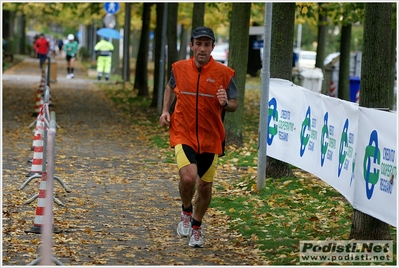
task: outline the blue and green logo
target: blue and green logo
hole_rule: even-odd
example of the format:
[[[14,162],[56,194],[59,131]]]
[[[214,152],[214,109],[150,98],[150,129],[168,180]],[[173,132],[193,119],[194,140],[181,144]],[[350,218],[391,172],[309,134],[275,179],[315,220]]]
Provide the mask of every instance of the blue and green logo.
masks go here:
[[[378,147],[378,134],[376,130],[373,130],[371,134],[370,133],[370,138],[368,146],[366,146],[364,159],[363,164],[363,171],[364,177],[366,184],[366,195],[369,200],[373,196],[374,186],[378,183],[380,170],[374,167],[380,164],[381,153]],[[370,183],[371,185],[369,189]],[[373,164],[373,169],[372,167]]]
[[[302,157],[304,154],[306,147],[307,146],[309,142],[310,136],[307,132],[311,130],[311,110],[309,105],[306,114],[306,116],[302,123],[300,135],[300,156]],[[307,133],[306,135],[304,134]]]
[[[277,101],[275,98],[273,98],[269,101],[268,116],[268,129],[267,144],[270,146],[272,144],[274,136],[276,136],[278,131],[277,123],[272,126],[270,125],[272,118],[273,118],[276,123],[278,120]]]
[[[347,154],[348,142],[348,135],[349,121],[350,120],[346,119],[343,130],[341,136],[340,146],[339,150],[339,154],[338,173],[338,177],[340,177],[344,162]]]
[[[324,120],[323,121],[324,123],[322,128],[321,139],[321,166],[323,166],[328,148],[328,140],[329,136],[328,129],[328,112],[326,112],[324,116]]]

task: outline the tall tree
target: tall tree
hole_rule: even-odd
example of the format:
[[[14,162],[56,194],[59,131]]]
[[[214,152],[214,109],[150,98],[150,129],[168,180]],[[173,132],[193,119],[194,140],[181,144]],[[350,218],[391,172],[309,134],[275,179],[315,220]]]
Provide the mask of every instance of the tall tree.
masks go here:
[[[295,3],[273,3],[272,16],[272,26],[270,56],[270,78],[279,78],[291,81],[292,79],[292,59],[294,36]],[[292,176],[292,170],[289,164],[267,156],[267,163],[266,174],[270,177],[281,177]]]
[[[271,51],[270,49],[270,78],[279,78],[291,81],[292,79],[292,58],[294,34],[295,5],[296,3],[273,3],[272,16]]]
[[[131,33],[130,32],[131,9],[131,4],[129,3],[125,3],[125,21],[124,28],[123,49],[123,53],[124,51],[123,58],[123,75],[124,81],[130,81],[130,55],[129,46]]]
[[[195,2],[193,6],[192,17],[192,30],[200,26],[204,26],[205,5],[205,3],[201,3]],[[193,53],[190,49],[190,56],[194,55],[193,54]]]
[[[161,61],[162,29],[167,26],[163,24],[163,16],[167,9],[165,3],[156,3],[156,27],[155,32],[154,55],[154,81],[152,101],[150,107],[156,108],[158,103],[158,94],[163,94],[163,88],[159,90],[158,86],[161,78],[163,81],[165,77],[160,77],[160,64],[163,64],[165,69],[165,60]],[[159,98],[162,99],[164,98]]]
[[[17,25],[18,29],[17,32],[16,53],[21,54],[25,54],[26,33],[25,28],[26,30],[26,18],[25,14],[21,13],[17,16]]]
[[[180,48],[178,52],[178,59],[186,59],[187,55],[187,45],[189,42],[189,35],[188,28],[183,24],[181,24],[180,43]]]
[[[389,109],[393,109],[395,105],[397,106],[396,96],[394,96],[394,90],[395,82],[397,78],[397,65],[396,67],[397,59],[397,24],[396,17],[397,19],[396,10],[396,5],[393,5],[393,12],[392,21],[393,19],[392,27],[391,48],[391,60],[390,64],[391,74],[390,86],[391,90],[389,92]]]
[[[167,14],[168,14],[167,21],[167,39],[168,51],[167,56],[168,60],[167,65],[168,66],[167,71],[167,79],[169,80],[173,63],[178,60],[177,47],[177,21],[178,7],[179,3],[168,3]]]
[[[152,3],[143,3],[142,23],[142,27],[138,54],[136,63],[135,74],[135,80],[134,89],[138,89],[138,96],[147,97],[149,96],[148,81],[148,61],[149,43],[150,23],[151,7]]]
[[[338,89],[339,87],[338,94],[338,98],[344,100],[349,100],[350,93],[349,92],[349,79],[348,79],[350,71],[350,55],[351,35],[352,23],[348,22],[343,24],[341,28],[340,52],[339,70]]]
[[[15,12],[10,10],[6,10],[2,9],[3,17],[3,23],[2,27],[3,33],[3,39],[6,43],[6,45],[2,47],[4,49],[3,53],[6,52],[12,52],[13,47],[12,42],[14,35],[13,37],[13,32],[14,22]]]
[[[374,108],[389,107],[389,91],[391,90],[389,81],[392,74],[390,65],[391,51],[392,25],[392,3],[365,3],[364,31],[364,45],[362,59],[360,89],[361,87],[359,106]],[[352,221],[352,225],[349,239],[366,240],[390,240],[391,236],[388,224],[377,219],[371,216],[354,209]]]
[[[15,12],[10,10],[6,10],[4,9],[2,10],[3,16],[3,23],[2,28],[3,38],[6,40],[10,40],[13,36],[13,31],[12,31],[14,23]]]
[[[200,26],[204,26],[204,21],[205,7],[205,3],[203,3],[195,2],[193,6],[192,25],[192,29],[193,29]]]
[[[340,36],[340,46],[338,87],[338,98],[345,100],[350,100],[350,84],[349,80],[350,68],[351,50],[353,37],[352,36],[352,25],[359,22],[363,19],[364,13],[364,3],[329,3],[328,6],[329,12],[329,16],[332,21],[336,27],[341,27]]]
[[[178,18],[178,38],[180,47],[178,55],[178,59],[185,59],[189,56],[190,52],[189,44],[191,35],[191,30],[193,27],[193,16],[198,14],[202,15],[202,19],[205,15],[198,9],[193,15],[193,6],[199,3],[181,2],[179,3]],[[202,3],[204,7],[206,3]]]
[[[242,132],[243,116],[244,108],[245,89],[248,54],[249,30],[250,25],[251,3],[233,3],[232,8],[230,28],[229,55],[228,65],[236,72],[235,79],[238,90],[238,99],[239,107],[235,113],[226,113],[225,123],[226,135],[226,145],[233,144],[240,146],[243,146]]]

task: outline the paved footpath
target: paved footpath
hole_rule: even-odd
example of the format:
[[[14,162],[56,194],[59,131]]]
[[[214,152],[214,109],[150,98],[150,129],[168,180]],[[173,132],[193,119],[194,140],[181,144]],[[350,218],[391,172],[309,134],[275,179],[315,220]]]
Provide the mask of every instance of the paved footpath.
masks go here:
[[[52,105],[49,110],[55,112],[58,125],[55,146],[55,174],[72,191],[68,194],[58,182],[54,182],[54,194],[66,207],[53,204],[54,226],[63,232],[53,235],[52,255],[66,266],[99,265],[135,266],[140,265],[263,265],[257,254],[250,246],[238,242],[239,235],[220,224],[222,215],[211,209],[204,224],[205,248],[192,250],[187,244],[187,240],[178,237],[175,230],[179,216],[180,200],[177,189],[178,180],[177,171],[171,174],[172,164],[166,163],[158,150],[150,147],[141,137],[146,133],[138,133],[129,121],[97,87],[95,79],[87,77],[84,68],[77,61],[74,79],[66,79],[66,64],[64,59],[57,59],[57,82],[50,83]],[[2,265],[26,265],[38,258],[41,248],[40,234],[25,233],[33,227],[37,200],[24,204],[29,198],[38,193],[40,178],[32,181],[23,190],[18,189],[27,179],[32,165],[26,161],[33,157],[31,149],[35,126],[29,127],[36,118],[32,116],[34,109],[37,92],[42,76],[37,59],[28,58],[2,74],[2,139],[2,185],[3,203]]]

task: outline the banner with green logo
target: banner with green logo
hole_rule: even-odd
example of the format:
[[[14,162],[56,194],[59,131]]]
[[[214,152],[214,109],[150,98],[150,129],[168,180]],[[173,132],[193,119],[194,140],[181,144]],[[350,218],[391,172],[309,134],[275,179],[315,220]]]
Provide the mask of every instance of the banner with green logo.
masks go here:
[[[369,214],[390,224],[396,227],[397,203],[397,163],[396,159],[397,153],[397,115],[393,113],[389,112],[366,108],[359,108],[359,134],[357,143],[356,162],[354,177],[356,191],[353,206],[364,213]]]
[[[296,166],[317,176],[339,191],[355,208],[363,212],[396,227],[397,182],[396,161],[397,117],[396,113],[361,107],[357,104],[313,92],[303,87],[298,86],[289,81],[280,79],[270,79],[270,87],[268,108],[267,155]]]

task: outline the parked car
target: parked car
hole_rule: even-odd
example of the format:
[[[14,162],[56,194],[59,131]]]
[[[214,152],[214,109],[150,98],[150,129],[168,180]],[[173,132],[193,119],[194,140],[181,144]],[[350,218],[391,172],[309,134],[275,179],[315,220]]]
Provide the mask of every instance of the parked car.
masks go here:
[[[229,64],[228,63],[229,43],[224,43],[222,44],[216,44],[213,51],[212,50],[211,54],[215,61],[219,62],[225,65]]]

